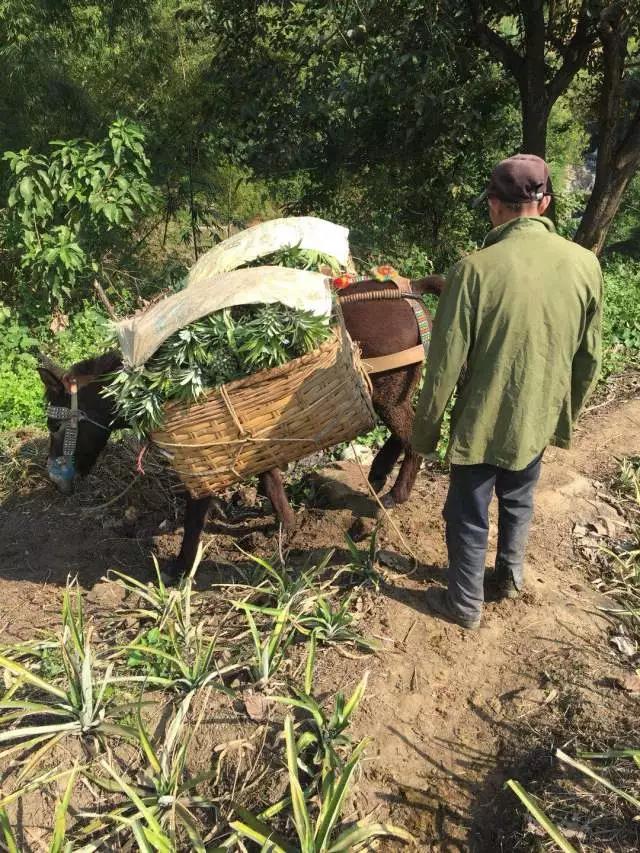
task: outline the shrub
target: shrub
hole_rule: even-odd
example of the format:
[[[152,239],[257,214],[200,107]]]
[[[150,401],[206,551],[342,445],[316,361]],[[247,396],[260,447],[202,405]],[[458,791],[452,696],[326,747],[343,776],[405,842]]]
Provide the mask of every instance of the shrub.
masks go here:
[[[0,413],[0,431],[28,425],[43,425],[45,420],[43,401],[43,387],[37,371],[36,351],[41,350],[66,366],[103,350],[107,347],[107,329],[106,316],[89,303],[85,303],[81,310],[71,318],[66,329],[55,334],[43,326],[31,332],[8,307],[0,303]]]
[[[37,154],[28,149],[4,152],[3,159],[8,162],[12,177],[8,197],[8,210],[4,216],[4,241],[16,254],[26,275],[20,292],[21,300],[37,305],[44,313],[48,306],[61,307],[76,303],[90,277],[102,274],[102,264],[121,240],[131,237],[137,221],[152,210],[157,197],[149,181],[150,165],[143,148],[144,136],[141,128],[126,119],[118,119],[110,125],[107,138],[97,143],[84,140],[50,141],[50,154]]]
[[[605,304],[603,334],[604,359],[603,364],[603,378],[621,370],[630,363],[637,363],[640,355],[640,262],[617,256],[614,256],[603,263],[603,268],[605,287]]]

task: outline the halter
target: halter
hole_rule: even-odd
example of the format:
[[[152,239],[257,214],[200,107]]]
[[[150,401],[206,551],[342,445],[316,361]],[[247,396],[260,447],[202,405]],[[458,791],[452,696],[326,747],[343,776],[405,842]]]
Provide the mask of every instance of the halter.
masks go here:
[[[80,421],[87,421],[108,432],[108,427],[92,419],[83,411],[78,408],[78,389],[77,382],[73,381],[70,384],[71,404],[70,408],[66,407],[49,405],[46,410],[47,417],[52,419],[61,421],[64,426],[63,451],[63,457],[66,464],[72,463],[76,448],[78,435],[78,425]]]

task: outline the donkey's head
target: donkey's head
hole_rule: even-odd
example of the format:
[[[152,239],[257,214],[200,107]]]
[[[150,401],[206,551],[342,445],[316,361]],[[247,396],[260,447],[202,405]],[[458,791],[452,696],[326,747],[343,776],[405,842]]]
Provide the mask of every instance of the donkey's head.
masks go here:
[[[47,358],[41,358],[41,365],[38,370],[45,387],[50,442],[47,466],[49,477],[59,490],[66,494],[72,493],[76,475],[85,476],[91,470],[114,428],[120,428],[126,425],[117,419],[114,402],[101,394],[110,374],[123,367],[118,353],[110,352],[100,356],[77,363],[66,371]]]

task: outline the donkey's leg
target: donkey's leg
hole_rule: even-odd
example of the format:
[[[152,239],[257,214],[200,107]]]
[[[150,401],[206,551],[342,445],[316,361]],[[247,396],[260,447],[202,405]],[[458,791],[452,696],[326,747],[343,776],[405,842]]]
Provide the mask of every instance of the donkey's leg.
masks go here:
[[[284,488],[281,473],[276,467],[267,471],[260,475],[259,481],[261,493],[269,499],[276,515],[282,524],[284,529],[289,531],[295,529],[295,515],[288,501]]]
[[[168,574],[178,577],[190,570],[195,560],[201,535],[205,524],[211,501],[211,496],[200,498],[193,498],[187,492],[183,539],[180,551],[177,558],[171,562],[168,568]]]
[[[407,444],[405,448],[404,456],[397,479],[393,487],[382,499],[383,505],[387,508],[392,508],[394,505],[406,502],[410,496],[414,486],[422,461],[422,457],[418,454]]]
[[[403,448],[402,441],[396,436],[392,434],[378,451],[372,463],[368,478],[370,484],[377,493],[381,492],[385,485],[389,475],[398,459]]]
[[[398,405],[385,411],[385,422],[401,446],[404,452],[404,456],[397,479],[390,491],[382,499],[382,503],[386,508],[390,508],[407,500],[411,494],[421,463],[421,456],[413,451],[410,443],[414,417],[414,411],[409,398]]]

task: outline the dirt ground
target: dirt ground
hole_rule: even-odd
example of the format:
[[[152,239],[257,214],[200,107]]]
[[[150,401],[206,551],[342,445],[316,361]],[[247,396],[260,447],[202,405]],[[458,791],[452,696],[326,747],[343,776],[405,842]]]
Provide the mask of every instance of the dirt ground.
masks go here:
[[[378,536],[385,563],[381,588],[361,603],[363,631],[381,640],[384,650],[375,656],[326,654],[321,680],[324,690],[353,688],[365,669],[370,670],[369,688],[356,722],[356,734],[373,738],[353,806],[357,815],[389,816],[415,833],[422,851],[496,851],[517,849],[513,833],[519,820],[511,794],[503,792],[503,783],[512,773],[526,783],[545,774],[551,750],[570,726],[586,742],[603,731],[632,730],[637,716],[637,699],[624,698],[611,684],[623,665],[609,641],[610,622],[598,609],[604,602],[573,550],[573,524],[590,521],[622,529],[622,519],[606,495],[606,483],[616,468],[616,457],[640,454],[640,402],[637,398],[596,410],[582,419],[572,451],[547,451],[529,552],[526,594],[519,602],[491,602],[490,571],[483,627],[474,634],[435,619],[423,608],[423,592],[432,583],[444,584],[446,560],[441,513],[447,485],[446,476],[429,468],[421,473],[411,501],[391,514],[401,538],[388,520]],[[162,499],[154,506],[135,507],[135,492],[96,511],[82,511],[82,498],[66,503],[35,477],[0,506],[0,640],[32,638],[36,629],[58,624],[61,594],[68,574],[77,574],[92,607],[112,607],[112,588],[101,579],[109,569],[120,568],[141,578],[150,577],[152,550],[163,560],[176,552],[180,532]],[[300,509],[298,529],[288,544],[292,559],[302,561],[327,548],[345,549],[344,535],[358,515],[373,517],[377,508],[367,496],[360,468],[353,462],[341,462],[324,469],[312,478],[316,506]],[[277,540],[267,518],[235,525],[213,521],[208,526],[206,555],[197,584],[204,591],[219,568],[238,559],[237,543],[260,554],[273,553]],[[91,482],[105,476],[106,461]],[[417,565],[408,560],[408,548],[417,556]]]

